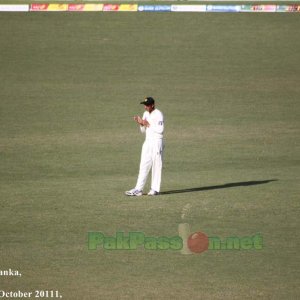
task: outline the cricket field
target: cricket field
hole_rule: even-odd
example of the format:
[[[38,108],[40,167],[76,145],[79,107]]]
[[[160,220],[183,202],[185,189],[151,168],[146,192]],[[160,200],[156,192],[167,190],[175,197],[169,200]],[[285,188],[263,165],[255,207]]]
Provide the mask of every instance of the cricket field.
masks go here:
[[[20,293],[31,292],[31,298],[90,299],[296,299],[300,297],[299,270],[300,84],[300,63],[299,14],[238,13],[39,13],[0,13],[0,124],[1,128],[0,139],[0,297],[23,299]],[[138,103],[146,96],[153,96],[165,117],[165,152],[161,196],[126,197],[123,192],[135,186],[138,171],[141,147],[144,139],[132,117],[143,112],[144,107]],[[178,225],[188,223],[192,232],[203,232],[209,237],[219,237],[223,242],[228,237],[246,238],[259,235],[263,243],[261,248],[217,249],[186,255],[177,249],[157,249],[140,245],[135,250],[115,249],[101,244],[94,250],[88,247],[89,231],[112,237],[137,231],[148,237],[166,237],[170,241],[178,235]]]

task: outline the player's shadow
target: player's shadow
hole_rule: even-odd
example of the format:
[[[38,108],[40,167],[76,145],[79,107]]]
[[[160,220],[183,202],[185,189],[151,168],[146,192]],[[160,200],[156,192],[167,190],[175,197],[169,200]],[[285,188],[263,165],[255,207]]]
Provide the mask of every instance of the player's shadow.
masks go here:
[[[253,181],[239,182],[229,183],[221,185],[207,186],[203,187],[189,188],[185,189],[175,190],[164,191],[159,194],[161,195],[173,194],[184,193],[195,192],[222,189],[238,187],[245,187],[257,185],[266,184],[274,181],[278,181],[278,179],[271,179],[269,180]]]

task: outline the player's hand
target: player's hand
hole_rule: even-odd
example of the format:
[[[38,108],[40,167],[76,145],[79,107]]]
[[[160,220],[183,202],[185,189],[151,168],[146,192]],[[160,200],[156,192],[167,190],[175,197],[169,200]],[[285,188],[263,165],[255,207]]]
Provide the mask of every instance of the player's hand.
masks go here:
[[[147,120],[143,120],[140,116],[134,116],[134,120],[139,124],[142,126],[144,126],[149,127],[150,124],[149,123]]]
[[[149,127],[150,125],[148,121],[147,120],[143,120],[143,124],[145,127]]]
[[[141,117],[139,116],[134,116],[134,119],[138,124],[143,125],[143,121]]]

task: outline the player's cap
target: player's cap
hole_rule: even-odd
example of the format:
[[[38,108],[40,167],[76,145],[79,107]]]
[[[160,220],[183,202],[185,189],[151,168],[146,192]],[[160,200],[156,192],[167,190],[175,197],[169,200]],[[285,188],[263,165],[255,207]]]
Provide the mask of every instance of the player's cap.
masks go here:
[[[147,97],[143,100],[145,101],[140,102],[140,104],[143,104],[147,106],[154,105],[155,104],[155,100],[151,97]]]

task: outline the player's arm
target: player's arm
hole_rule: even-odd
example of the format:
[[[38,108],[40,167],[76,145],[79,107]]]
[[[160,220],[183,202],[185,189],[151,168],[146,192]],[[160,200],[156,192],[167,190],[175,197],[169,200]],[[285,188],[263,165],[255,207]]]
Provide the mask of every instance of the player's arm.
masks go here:
[[[141,133],[145,133],[146,131],[146,127],[149,127],[149,122],[148,124],[147,120],[143,119],[142,118],[138,116],[134,116],[134,121],[135,119],[136,123],[140,125],[140,129]]]
[[[141,126],[145,127],[149,127],[150,124],[149,123],[147,120],[143,119],[139,116],[134,116],[134,120]]]

